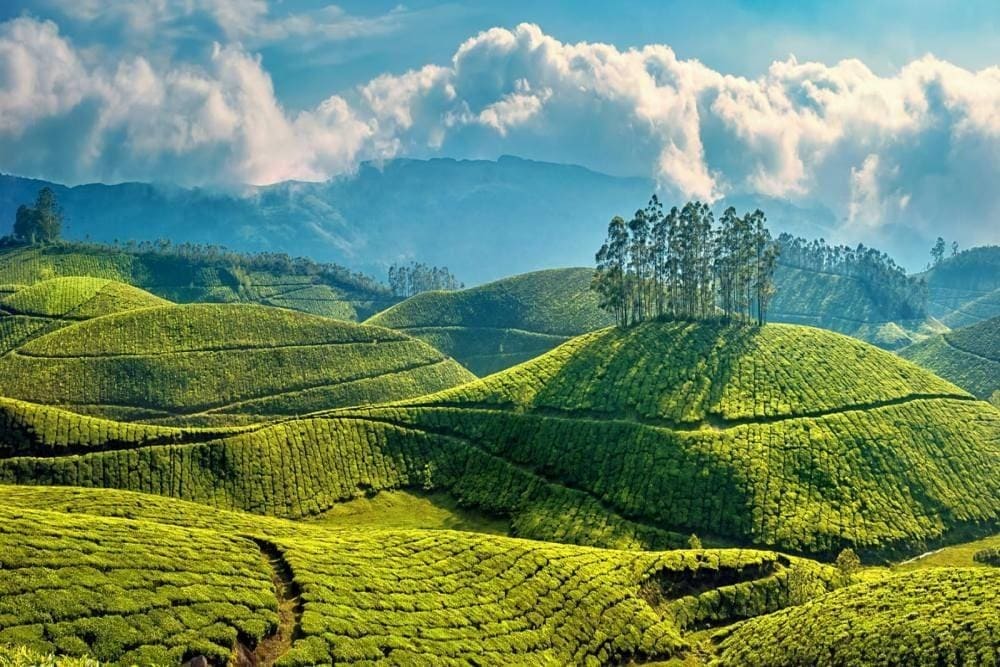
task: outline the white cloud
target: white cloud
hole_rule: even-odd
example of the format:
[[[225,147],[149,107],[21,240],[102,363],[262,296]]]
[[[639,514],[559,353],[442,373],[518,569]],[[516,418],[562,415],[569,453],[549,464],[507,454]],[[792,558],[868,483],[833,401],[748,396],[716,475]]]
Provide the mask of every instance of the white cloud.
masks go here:
[[[346,97],[332,96],[318,107],[293,114],[281,106],[262,62],[235,41],[218,47],[201,66],[155,63],[139,58],[90,62],[60,35],[54,24],[23,18],[0,25],[0,168],[74,180],[136,178],[200,183],[219,180],[264,183],[287,179],[322,179],[353,169],[359,160],[408,155],[492,156],[502,152],[585,165],[606,172],[652,175],[677,195],[712,200],[727,193],[747,191],[826,204],[847,221],[846,230],[873,234],[899,221],[927,234],[941,219],[959,220],[955,235],[965,244],[997,236],[983,221],[1000,219],[1000,67],[971,72],[927,55],[888,76],[877,75],[857,59],[829,65],[792,59],[775,63],[759,78],[734,77],[682,58],[662,44],[624,50],[602,43],[563,44],[532,24],[487,30],[460,44],[450,63],[375,78]],[[258,0],[191,0],[180,5],[213,14],[236,38],[242,35],[297,35],[308,29],[294,16],[276,20]],[[160,0],[127,4],[137,26],[178,4]],[[336,8],[326,9],[326,26],[349,25],[351,19]],[[81,12],[93,11],[104,3],[81,3]]]

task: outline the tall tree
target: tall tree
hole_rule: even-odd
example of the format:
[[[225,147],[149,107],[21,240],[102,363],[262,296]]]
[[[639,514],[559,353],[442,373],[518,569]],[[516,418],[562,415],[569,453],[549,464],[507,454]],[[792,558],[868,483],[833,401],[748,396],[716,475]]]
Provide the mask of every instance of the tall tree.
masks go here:
[[[931,250],[931,254],[933,265],[937,265],[943,260],[945,251],[945,242],[942,237],[938,237],[934,245]]]
[[[63,213],[51,188],[45,187],[38,192],[34,207],[19,206],[16,213],[13,232],[16,239],[32,243],[45,243],[55,241],[60,237],[63,218]]]

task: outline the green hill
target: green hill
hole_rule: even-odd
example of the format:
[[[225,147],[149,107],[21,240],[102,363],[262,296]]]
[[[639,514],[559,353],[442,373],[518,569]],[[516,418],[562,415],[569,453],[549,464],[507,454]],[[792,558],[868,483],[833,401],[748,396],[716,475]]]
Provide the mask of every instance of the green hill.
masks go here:
[[[987,568],[942,568],[925,570],[843,588],[802,605],[741,623],[721,641],[719,665],[756,665],[762,667],[790,665],[905,665],[934,667],[938,665],[994,665],[1000,652],[1000,571]]]
[[[898,351],[901,356],[938,374],[980,398],[989,399],[1000,389],[1000,316],[928,339]]]
[[[223,422],[302,414],[326,408],[401,399],[443,389],[473,379],[472,375],[428,345],[397,332],[347,323],[287,310],[250,305],[169,305],[123,312],[73,324],[26,342],[0,359],[0,394],[33,402],[61,406],[78,412],[127,420],[157,420],[176,423]]]
[[[969,249],[947,259],[921,275],[927,281],[929,294],[929,313],[952,328],[968,326],[1000,315],[1000,246],[982,246]]]
[[[341,410],[231,433],[176,430],[151,436],[132,425],[83,418],[51,408],[12,403],[1,412],[7,439],[18,443],[0,459],[0,482],[123,488],[168,495],[218,506],[294,518],[314,516],[357,496],[393,489],[425,489],[448,494],[462,506],[510,520],[512,533],[525,537],[620,548],[677,546],[693,531],[712,545],[754,544],[831,557],[845,545],[876,554],[924,550],[929,544],[995,528],[1000,510],[1000,492],[994,482],[1000,472],[1000,412],[897,356],[838,334],[792,325],[769,325],[760,329],[705,323],[651,323],[625,331],[610,328],[579,337],[536,359],[477,382],[393,405]]]
[[[108,279],[75,276],[49,279],[27,286],[12,286],[8,292],[0,291],[0,356],[34,338],[78,321],[133,309],[164,305],[170,302],[135,287]]]
[[[179,303],[206,302],[240,302],[285,307],[344,320],[362,320],[396,301],[385,288],[366,277],[351,273],[342,267],[279,255],[245,255],[214,248],[144,244],[139,246],[113,246],[79,243],[62,243],[55,245],[0,248],[0,284],[29,285],[54,277],[81,276],[110,279],[138,287],[158,296]]]
[[[280,666],[372,661],[390,664],[490,663],[495,664],[616,664],[684,656],[692,649],[687,634],[768,613],[825,593],[840,581],[835,569],[765,550],[705,550],[662,552],[610,551],[442,530],[336,530],[208,508],[184,502],[115,491],[62,488],[0,487],[0,562],[8,576],[0,577],[0,645],[15,644],[39,653],[86,654],[122,663],[172,663],[201,654],[220,662],[237,652],[277,659]]]
[[[779,264],[774,275],[776,291],[768,318],[775,322],[810,325],[827,329],[855,337],[885,349],[897,349],[949,329],[932,317],[903,318],[888,316],[867,283],[859,278]]]
[[[541,271],[512,277],[469,289],[453,292],[425,292],[412,297],[372,317],[366,323],[400,330],[422,339],[454,358],[478,376],[484,376],[542,354],[573,336],[606,326],[614,319],[599,309],[596,294],[589,289],[593,271],[584,267]]]

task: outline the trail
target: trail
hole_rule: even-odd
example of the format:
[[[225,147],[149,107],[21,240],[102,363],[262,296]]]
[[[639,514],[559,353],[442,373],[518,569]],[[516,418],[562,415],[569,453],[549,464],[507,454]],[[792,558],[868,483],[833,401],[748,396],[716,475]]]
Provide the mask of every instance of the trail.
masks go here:
[[[293,641],[300,632],[302,609],[301,591],[294,579],[292,569],[277,546],[270,542],[252,537],[247,537],[259,546],[262,561],[270,568],[276,597],[278,601],[278,611],[279,621],[277,630],[260,641],[252,651],[244,643],[239,642],[233,658],[230,662],[232,667],[269,667],[290,649]]]

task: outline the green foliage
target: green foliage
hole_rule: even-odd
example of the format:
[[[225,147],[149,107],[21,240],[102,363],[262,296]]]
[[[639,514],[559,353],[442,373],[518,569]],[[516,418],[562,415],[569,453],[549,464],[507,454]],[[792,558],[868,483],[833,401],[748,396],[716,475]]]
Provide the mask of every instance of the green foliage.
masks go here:
[[[980,398],[989,399],[994,392],[1000,390],[1000,316],[933,337],[900,350],[899,355],[952,382]]]
[[[0,667],[99,667],[99,662],[89,658],[76,658],[51,654],[42,654],[23,646],[9,646],[0,646]]]
[[[700,539],[696,534],[692,534],[688,539],[687,544],[688,548],[693,550],[702,549],[702,543]]]
[[[146,522],[35,510],[2,503],[0,513],[0,645],[16,644],[37,652],[93,657],[106,662],[176,664],[192,654],[205,654],[221,661],[228,658],[238,638],[255,643],[276,625],[276,603],[269,575],[253,542],[216,533]]]
[[[975,562],[993,566],[1000,567],[1000,547],[993,547],[980,550],[975,553],[973,557]]]
[[[975,247],[946,259],[922,276],[929,286],[929,312],[950,327],[965,327],[1000,315],[1000,245]]]
[[[279,306],[346,320],[361,320],[397,301],[385,288],[366,277],[352,274],[342,267],[270,254],[246,255],[229,252],[219,248],[165,243],[111,246],[79,243],[59,243],[52,245],[0,249],[0,283],[32,284],[53,277],[84,276],[114,280],[132,285],[174,302],[240,302]]]
[[[0,390],[4,395],[39,403],[65,406],[82,412],[125,420],[152,419],[175,423],[197,423],[197,415],[296,415],[326,408],[392,400],[425,394],[472,380],[473,376],[426,344],[393,331],[341,322],[291,311],[250,305],[200,305],[155,307],[123,312],[74,324],[30,341],[0,359]]]
[[[755,665],[763,667],[793,664],[810,665],[911,665],[915,667],[945,665],[995,665],[1000,654],[1000,572],[985,568],[955,569],[939,567],[839,589],[806,604],[747,621],[728,633],[722,633],[719,665]]]
[[[44,186],[38,193],[34,207],[22,205],[18,207],[13,228],[14,237],[19,240],[31,243],[50,243],[57,240],[61,233],[63,215],[52,189]]]
[[[857,554],[849,547],[842,550],[838,555],[835,562],[837,569],[843,574],[847,576],[853,575],[861,569],[861,561]]]
[[[598,309],[596,296],[589,289],[592,271],[582,268],[542,271],[520,275],[473,288],[455,292],[428,292],[416,295],[376,315],[365,323],[400,330],[422,339],[458,361],[477,375],[482,376],[504,369],[535,357],[566,341],[570,337],[612,324],[612,318]]]
[[[792,577],[802,583],[802,593],[813,598],[837,585],[835,569],[763,550],[717,550],[660,552],[610,551],[451,531],[391,530],[337,530],[218,510],[167,499],[106,490],[0,487],[0,507],[6,515],[44,517],[46,521],[82,524],[81,532],[110,540],[99,549],[107,558],[128,559],[149,544],[151,557],[137,576],[122,570],[93,574],[115,582],[125,578],[138,587],[128,603],[138,608],[158,594],[163,562],[172,562],[157,545],[182,537],[173,579],[197,581],[225,561],[229,567],[203,586],[177,587],[169,592],[180,597],[198,591],[206,600],[199,610],[214,609],[214,592],[229,583],[233,609],[243,602],[251,619],[254,612],[269,621],[274,599],[260,590],[261,561],[248,540],[224,535],[243,535],[272,543],[280,552],[301,595],[302,605],[291,650],[277,660],[280,666],[370,661],[381,663],[606,664],[683,655],[690,647],[684,633],[779,610],[792,601]],[[30,567],[16,581],[24,589],[74,586]],[[17,540],[38,530],[23,522],[3,525],[9,540]],[[115,556],[112,530],[131,529],[128,549]],[[30,606],[12,616],[0,615],[0,634],[34,611]],[[91,651],[109,653],[127,637],[125,628]],[[98,600],[97,613],[119,602]],[[156,626],[149,631],[154,640],[168,631]],[[263,607],[243,600],[255,591]],[[234,585],[230,578],[240,575],[248,579]],[[54,650],[22,641],[39,650]],[[193,558],[188,549],[204,551]]]
[[[135,287],[108,279],[85,277],[62,277],[42,281],[20,289],[16,292],[0,299],[0,308],[15,314],[38,317],[83,320],[123,311],[148,307],[168,305],[167,301]]]

